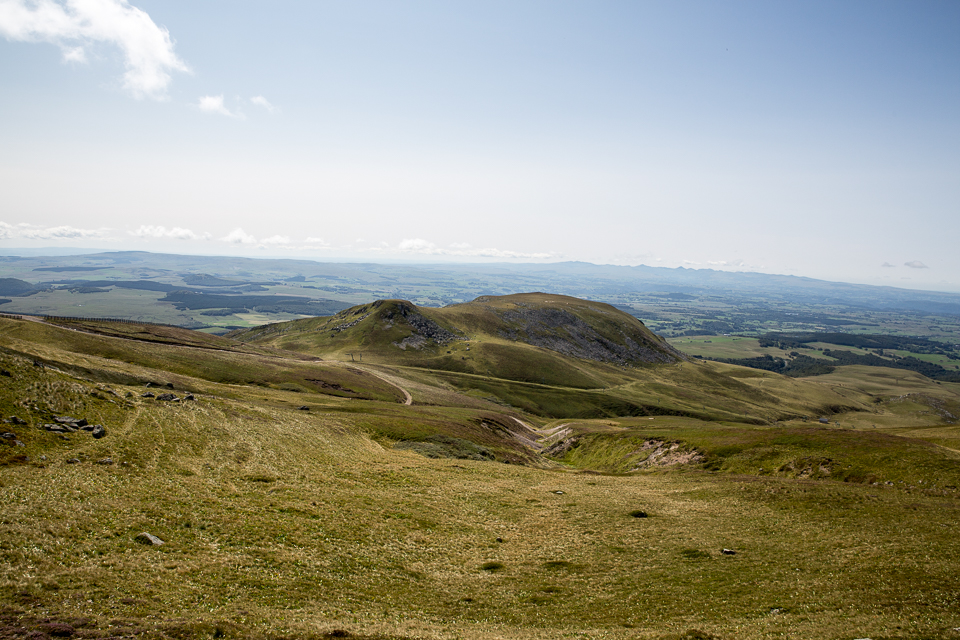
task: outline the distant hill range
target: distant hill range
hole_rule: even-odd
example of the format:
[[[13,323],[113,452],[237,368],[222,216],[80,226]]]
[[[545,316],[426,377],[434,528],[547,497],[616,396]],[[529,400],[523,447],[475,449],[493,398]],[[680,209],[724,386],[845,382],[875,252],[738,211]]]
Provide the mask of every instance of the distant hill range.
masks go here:
[[[0,295],[19,296],[43,285],[66,281],[43,282],[52,273],[70,273],[74,276],[92,275],[89,282],[70,280],[79,286],[104,287],[109,277],[111,286],[171,292],[195,287],[232,288],[231,293],[252,293],[264,286],[294,283],[312,298],[356,303],[362,299],[409,299],[421,305],[439,306],[468,301],[483,295],[502,295],[538,290],[617,304],[626,296],[656,294],[667,300],[687,301],[700,296],[729,296],[815,305],[837,305],[876,310],[900,310],[939,314],[960,315],[960,294],[831,282],[804,277],[696,269],[602,265],[579,262],[540,264],[388,264],[320,262],[308,260],[266,259],[178,255],[128,251],[65,256],[0,256],[0,275],[12,275],[21,282],[6,284],[15,288],[25,282],[29,288],[8,292],[0,287]]]

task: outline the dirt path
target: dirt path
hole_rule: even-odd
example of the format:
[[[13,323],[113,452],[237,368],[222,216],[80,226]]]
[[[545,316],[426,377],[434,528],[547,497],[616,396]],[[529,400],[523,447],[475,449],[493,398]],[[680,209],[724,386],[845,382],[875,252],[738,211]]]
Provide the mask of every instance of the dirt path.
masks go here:
[[[404,405],[409,406],[413,404],[413,399],[411,394],[406,389],[387,377],[379,373],[370,370],[365,367],[361,367],[351,362],[350,366],[366,372],[378,378],[401,391],[403,394],[405,399],[403,403]]]

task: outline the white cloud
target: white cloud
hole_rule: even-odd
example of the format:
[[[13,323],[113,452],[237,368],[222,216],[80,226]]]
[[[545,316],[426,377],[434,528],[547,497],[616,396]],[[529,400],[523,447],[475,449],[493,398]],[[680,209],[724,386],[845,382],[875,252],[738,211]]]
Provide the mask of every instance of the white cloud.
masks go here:
[[[399,243],[398,248],[400,251],[421,253],[435,253],[439,251],[434,243],[421,239],[418,238],[414,239],[404,239]]]
[[[904,266],[917,269],[925,269],[930,268],[921,261],[910,261],[905,263],[904,262]]]
[[[407,253],[415,253],[427,255],[436,255],[458,257],[478,257],[507,259],[518,258],[546,259],[556,257],[551,253],[527,253],[491,248],[471,248],[469,244],[463,243],[453,243],[450,250],[438,247],[433,243],[423,239],[403,239],[398,246],[398,250]]]
[[[196,233],[188,229],[177,227],[168,230],[163,226],[141,225],[137,230],[130,233],[134,236],[148,238],[169,238],[181,240],[195,240],[201,238]]]
[[[62,53],[62,55],[64,62],[86,63],[87,61],[86,53],[83,47],[64,47]]]
[[[261,240],[261,243],[270,245],[287,244],[291,242],[290,238],[286,236],[274,235],[274,236]]]
[[[724,260],[714,261],[709,261],[706,263],[713,266],[726,267],[745,267],[749,266],[741,259],[731,261]],[[698,263],[691,263],[694,264],[700,264]]]
[[[307,237],[305,240],[306,243],[313,244],[328,245],[329,243],[322,238],[318,237]]]
[[[65,61],[82,62],[86,61],[86,48],[98,43],[117,46],[122,53],[126,70],[123,76],[123,87],[136,98],[164,99],[171,80],[170,73],[174,71],[189,71],[187,65],[175,54],[173,42],[167,29],[157,25],[146,12],[130,5],[127,0],[0,0],[0,34],[11,40],[33,42],[49,42],[61,47]]]
[[[244,232],[242,228],[237,228],[232,231],[226,236],[220,239],[221,241],[236,244],[256,244],[257,241],[255,237]]]
[[[256,105],[266,109],[271,114],[279,112],[279,108],[271,104],[265,97],[261,96],[255,96],[250,99],[250,102]]]
[[[66,239],[99,238],[105,234],[102,230],[97,230],[81,229],[66,225],[45,228],[31,227],[25,227],[21,224],[21,229],[18,234],[20,237],[31,240],[57,240]]]
[[[204,96],[200,97],[197,105],[203,112],[223,115],[234,118],[243,119],[244,117],[242,113],[235,113],[226,108],[224,104],[224,98],[222,94],[218,96]]]
[[[14,237],[16,232],[15,227],[4,222],[0,221],[0,240],[10,239],[10,238]]]
[[[888,262],[884,262],[881,266],[881,267],[886,268],[893,268],[896,266]]]

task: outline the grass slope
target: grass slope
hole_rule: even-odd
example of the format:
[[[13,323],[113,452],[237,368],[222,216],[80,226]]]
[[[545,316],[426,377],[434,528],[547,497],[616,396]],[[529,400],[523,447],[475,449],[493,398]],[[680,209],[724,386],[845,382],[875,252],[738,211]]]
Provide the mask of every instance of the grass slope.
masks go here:
[[[72,635],[85,637],[368,638],[863,638],[960,638],[959,472],[956,387],[855,369],[806,382],[718,363],[627,367],[579,360],[578,364],[612,384],[584,389],[392,363],[338,363],[289,352],[148,328],[146,337],[131,327],[63,327],[0,318],[0,414],[27,422],[1,426],[15,436],[0,443],[0,637]],[[107,426],[107,436],[99,440],[82,431],[58,435],[37,427],[65,413]],[[196,391],[198,400],[169,404],[141,397],[145,378]],[[647,415],[584,418],[561,412],[601,407],[599,398],[643,408]],[[308,388],[306,376],[353,382],[364,398]],[[550,406],[538,414],[503,405],[522,398]],[[133,540],[143,530],[164,539],[163,547],[147,547]],[[821,412],[831,417],[828,427],[815,422]]]

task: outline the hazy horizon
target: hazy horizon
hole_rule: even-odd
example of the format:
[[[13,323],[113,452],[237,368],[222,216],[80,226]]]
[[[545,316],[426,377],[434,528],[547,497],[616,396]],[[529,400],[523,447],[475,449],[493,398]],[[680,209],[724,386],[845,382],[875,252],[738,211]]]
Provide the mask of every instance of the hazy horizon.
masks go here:
[[[960,253],[955,250],[960,193],[960,4],[944,2],[674,3],[632,2],[420,3],[232,3],[230,12],[213,5],[157,0],[0,0],[0,214],[0,249],[52,247],[369,262],[582,262],[756,272],[913,289],[960,292]]]

